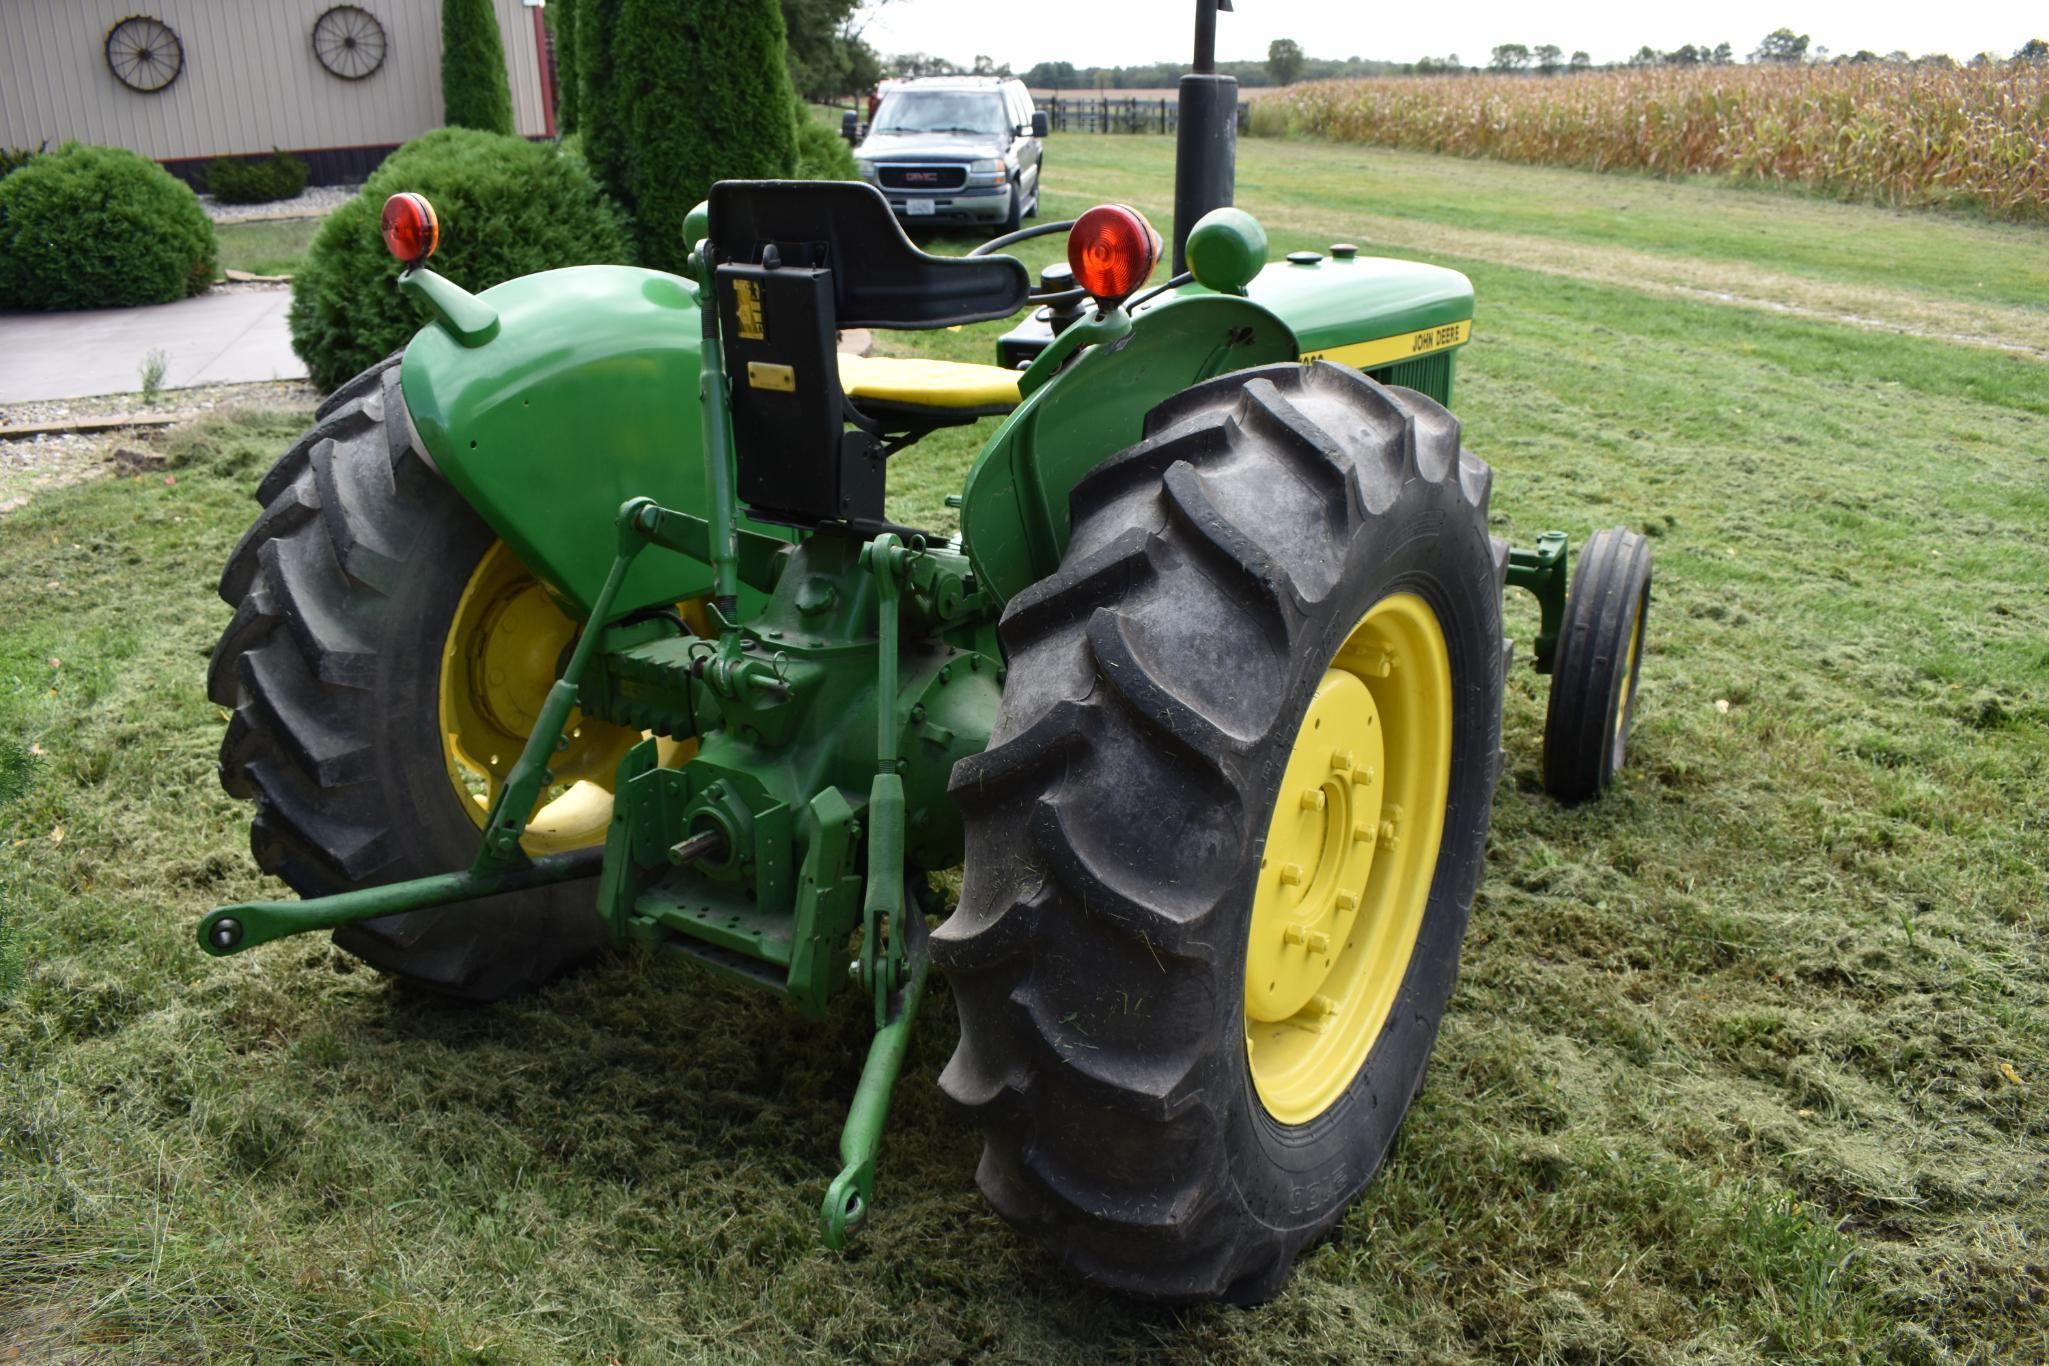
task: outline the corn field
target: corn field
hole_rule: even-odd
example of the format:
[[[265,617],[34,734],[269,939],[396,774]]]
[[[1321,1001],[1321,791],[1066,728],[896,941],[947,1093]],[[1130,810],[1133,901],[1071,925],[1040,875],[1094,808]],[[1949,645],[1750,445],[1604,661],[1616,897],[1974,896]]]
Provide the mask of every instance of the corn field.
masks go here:
[[[1253,132],[1285,132],[1435,152],[1603,170],[1722,175],[1741,180],[1795,185],[1831,195],[1899,206],[1968,203],[2005,218],[2049,220],[2049,63],[2012,63],[1967,67],[1867,64],[1821,67],[1653,68],[1546,78],[1528,76],[1400,77],[1308,84],[1263,103],[1253,116]]]

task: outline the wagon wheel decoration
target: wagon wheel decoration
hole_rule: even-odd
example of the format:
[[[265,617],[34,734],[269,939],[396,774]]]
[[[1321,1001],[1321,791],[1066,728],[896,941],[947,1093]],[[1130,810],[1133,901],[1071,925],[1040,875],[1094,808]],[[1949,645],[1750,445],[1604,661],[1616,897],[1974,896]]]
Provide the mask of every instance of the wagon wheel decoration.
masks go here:
[[[313,27],[312,40],[316,57],[325,68],[338,77],[348,80],[362,80],[380,68],[386,56],[386,33],[380,21],[368,11],[355,5],[339,5],[322,12]]]
[[[122,20],[108,31],[105,41],[105,59],[112,73],[126,86],[143,93],[160,92],[174,82],[182,70],[183,60],[182,44],[173,30],[155,17],[133,16]]]

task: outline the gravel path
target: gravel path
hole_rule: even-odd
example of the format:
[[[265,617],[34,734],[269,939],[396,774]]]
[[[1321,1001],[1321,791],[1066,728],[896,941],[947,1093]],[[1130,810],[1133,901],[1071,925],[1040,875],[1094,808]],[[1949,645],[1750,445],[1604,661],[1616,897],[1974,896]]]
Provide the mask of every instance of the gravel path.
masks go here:
[[[35,494],[116,472],[145,473],[161,465],[159,446],[171,426],[46,435],[0,442],[0,518],[28,504]],[[91,398],[0,405],[0,426],[31,425],[80,419],[131,416],[194,418],[227,406],[312,407],[320,396],[312,385],[302,382],[266,382],[249,384],[219,385],[164,392],[152,405],[138,393]]]
[[[205,212],[217,224],[269,219],[315,217],[323,216],[355,196],[361,185],[337,185],[309,188],[293,199],[254,204],[222,204],[209,195],[200,195],[200,202]]]

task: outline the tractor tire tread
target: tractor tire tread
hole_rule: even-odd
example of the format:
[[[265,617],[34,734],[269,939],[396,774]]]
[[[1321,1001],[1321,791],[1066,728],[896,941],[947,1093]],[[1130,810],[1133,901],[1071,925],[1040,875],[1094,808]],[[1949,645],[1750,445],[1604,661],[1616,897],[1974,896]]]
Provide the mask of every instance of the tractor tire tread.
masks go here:
[[[1238,931],[1211,863],[1144,847],[1143,828],[1182,830],[1191,849],[1218,832],[1198,824],[1200,812],[1225,812],[1242,831],[1256,743],[1293,724],[1280,710],[1281,685],[1366,522],[1419,476],[1445,488],[1482,536],[1491,471],[1459,449],[1459,424],[1429,399],[1329,366],[1283,366],[1206,381],[1164,402],[1147,415],[1143,439],[1084,475],[1071,493],[1072,535],[1061,568],[1012,600],[999,626],[1011,676],[989,748],[957,766],[949,788],[964,811],[969,859],[959,905],[930,941],[935,963],[948,974],[961,1021],[960,1041],[939,1080],[953,1107],[985,1134],[977,1181],[994,1208],[1092,1280],[1144,1299],[1255,1301],[1274,1293],[1297,1252],[1337,1220],[1344,1203],[1310,1224],[1279,1228],[1251,1213],[1235,1189],[1216,1107],[1223,1102],[1217,1055],[1200,1029],[1179,1038],[1119,1029],[1100,997],[1119,983],[1134,1010],[1178,1008],[1225,950],[1218,936]],[[1234,644],[1228,672],[1186,667],[1192,632]],[[1124,830],[1104,814],[1124,787],[1145,791],[1156,809]],[[1495,723],[1482,763],[1492,773],[1498,748],[1500,653],[1490,646],[1480,672],[1491,675]],[[1498,588],[1506,547],[1496,541],[1485,550]],[[1335,410],[1359,439],[1333,437]]]
[[[318,408],[313,426],[281,456],[258,484],[261,512],[230,554],[218,591],[235,610],[208,663],[207,696],[231,713],[218,764],[224,790],[255,803],[249,842],[256,863],[308,897],[445,870],[447,865],[425,866],[398,823],[407,807],[380,773],[379,745],[390,743],[393,704],[380,694],[396,677],[439,665],[414,648],[394,652],[398,591],[439,566],[435,557],[454,535],[465,544],[488,545],[488,533],[432,468],[405,415],[397,355],[352,379]],[[540,983],[597,952],[603,925],[545,910],[507,910],[496,933],[426,935],[404,916],[343,927],[335,941],[382,969],[454,997],[493,1001]],[[406,757],[431,764],[439,782],[443,762],[437,742],[431,754]]]

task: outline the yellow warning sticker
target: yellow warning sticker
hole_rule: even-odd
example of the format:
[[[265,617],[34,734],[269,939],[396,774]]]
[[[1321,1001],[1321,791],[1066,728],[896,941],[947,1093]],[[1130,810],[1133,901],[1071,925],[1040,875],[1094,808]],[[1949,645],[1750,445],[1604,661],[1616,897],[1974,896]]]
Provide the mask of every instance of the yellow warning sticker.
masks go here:
[[[1364,370],[1377,368],[1465,343],[1469,340],[1471,320],[1461,321],[1394,336],[1302,353],[1303,361],[1322,359]]]
[[[736,308],[736,319],[739,335],[743,340],[766,341],[765,320],[762,306],[760,286],[757,281],[742,278],[733,280]]]

